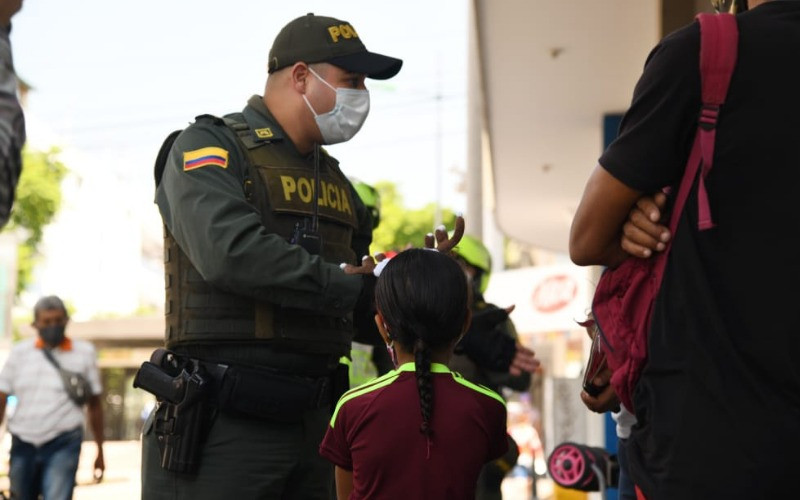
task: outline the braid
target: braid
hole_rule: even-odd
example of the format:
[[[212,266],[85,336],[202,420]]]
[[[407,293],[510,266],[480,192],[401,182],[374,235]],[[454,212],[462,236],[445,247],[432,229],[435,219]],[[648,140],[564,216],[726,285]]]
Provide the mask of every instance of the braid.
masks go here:
[[[432,431],[430,425],[433,406],[433,387],[431,377],[431,355],[430,350],[425,341],[418,337],[414,345],[415,359],[415,369],[422,416],[423,421],[420,427],[420,432],[430,438]]]

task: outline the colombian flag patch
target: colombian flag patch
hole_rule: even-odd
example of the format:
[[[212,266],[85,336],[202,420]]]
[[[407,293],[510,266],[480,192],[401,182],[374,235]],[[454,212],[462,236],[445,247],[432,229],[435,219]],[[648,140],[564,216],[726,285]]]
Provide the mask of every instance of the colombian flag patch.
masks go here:
[[[228,160],[228,151],[218,147],[207,147],[183,153],[184,165],[183,170],[187,171],[211,165],[215,165],[223,168],[227,168]]]

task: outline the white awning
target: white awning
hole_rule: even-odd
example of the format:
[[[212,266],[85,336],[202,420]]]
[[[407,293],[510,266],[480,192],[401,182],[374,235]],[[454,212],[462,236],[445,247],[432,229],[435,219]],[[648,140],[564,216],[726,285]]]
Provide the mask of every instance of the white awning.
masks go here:
[[[483,95],[483,102],[472,106],[483,111],[483,129],[487,134],[493,178],[496,223],[502,232],[513,238],[544,249],[566,252],[570,224],[585,183],[603,148],[603,118],[605,114],[622,112],[626,109],[648,53],[659,39],[661,1],[654,0],[474,0],[476,37],[471,56],[478,66],[478,77],[471,95],[478,99]],[[480,141],[480,130],[475,130],[471,141]],[[491,201],[484,200],[484,208],[491,210]]]

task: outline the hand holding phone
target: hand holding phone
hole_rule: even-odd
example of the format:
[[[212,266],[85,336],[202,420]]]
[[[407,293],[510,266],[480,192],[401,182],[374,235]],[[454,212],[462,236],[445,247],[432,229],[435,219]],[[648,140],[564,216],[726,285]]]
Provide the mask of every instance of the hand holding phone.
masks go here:
[[[592,342],[588,361],[584,372],[583,385],[583,390],[593,397],[598,396],[605,388],[608,384],[601,386],[594,385],[595,378],[607,367],[607,362],[606,357],[602,349],[600,336],[597,332],[596,327],[592,326],[589,330],[592,337]]]

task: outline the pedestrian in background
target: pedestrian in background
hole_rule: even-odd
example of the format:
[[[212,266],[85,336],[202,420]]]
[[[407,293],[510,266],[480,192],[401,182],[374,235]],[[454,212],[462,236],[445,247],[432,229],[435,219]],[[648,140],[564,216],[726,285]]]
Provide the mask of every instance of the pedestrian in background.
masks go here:
[[[0,418],[4,417],[8,395],[16,397],[16,407],[8,423],[8,429],[12,436],[9,477],[12,498],[16,500],[38,500],[40,493],[45,500],[67,500],[72,498],[86,420],[97,445],[97,456],[94,463],[95,477],[100,479],[105,468],[103,452],[104,432],[101,399],[102,390],[95,349],[89,342],[66,337],[65,332],[69,319],[66,309],[61,299],[55,296],[40,298],[34,307],[34,327],[39,335],[33,338],[21,341],[14,345],[0,374]],[[61,373],[62,369],[78,374],[88,381],[90,389],[86,415],[81,406],[71,398]],[[55,361],[48,359],[49,354]]]

